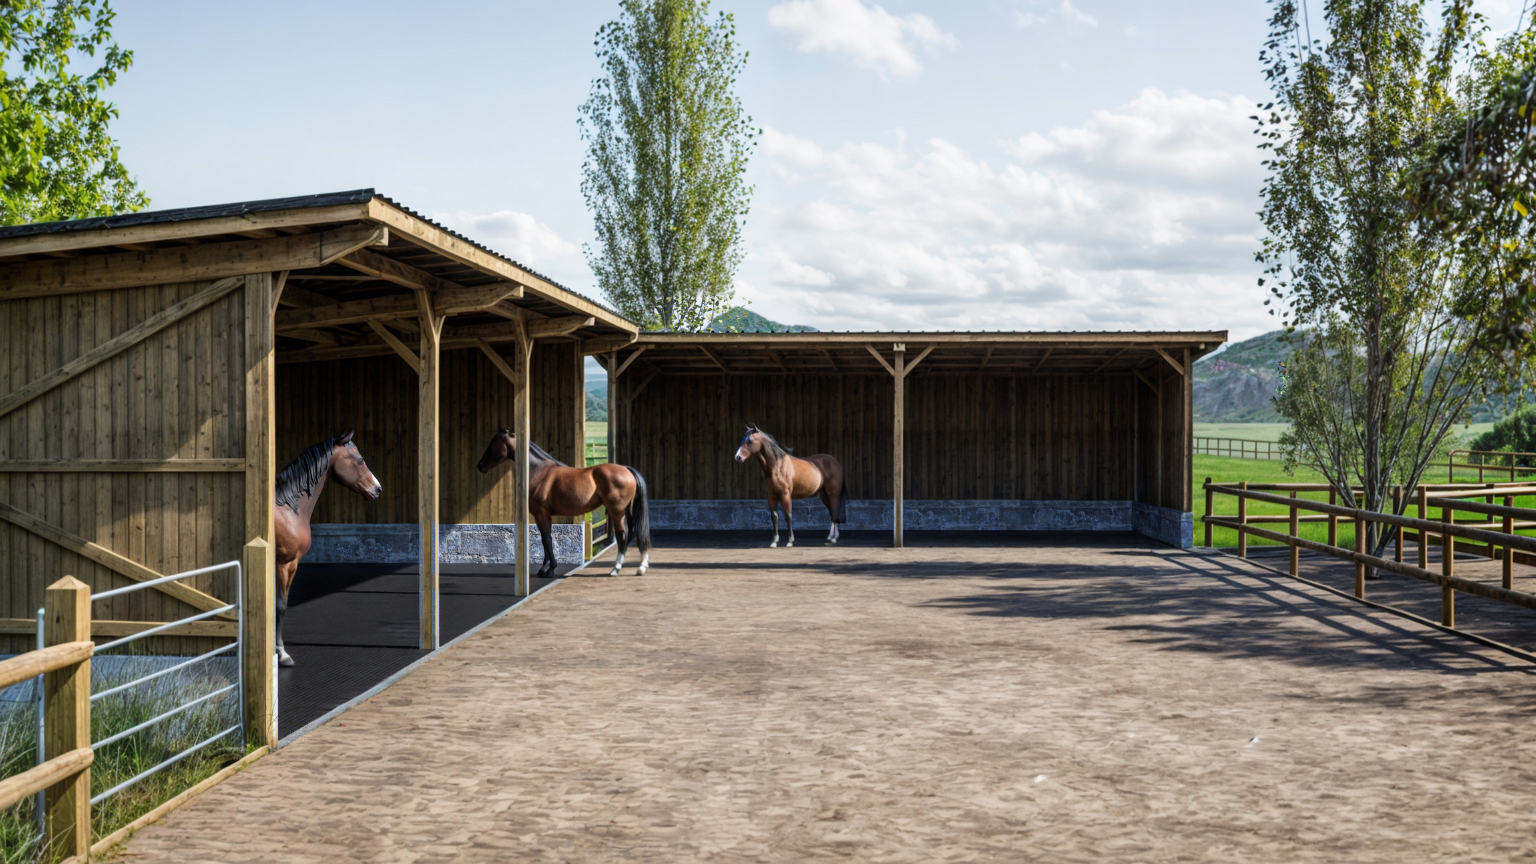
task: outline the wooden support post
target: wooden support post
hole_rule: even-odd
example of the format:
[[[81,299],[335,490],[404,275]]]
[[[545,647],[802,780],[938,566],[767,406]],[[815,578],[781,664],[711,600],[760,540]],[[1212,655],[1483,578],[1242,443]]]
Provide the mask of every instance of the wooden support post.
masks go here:
[[[515,595],[525,597],[531,593],[529,482],[529,447],[531,432],[530,366],[533,341],[527,337],[525,329],[520,325],[516,342],[517,352],[516,372],[518,377],[514,406],[514,420],[516,444],[515,457],[515,485],[514,498],[516,557]]]
[[[1428,563],[1427,545],[1428,541],[1427,532],[1421,526],[1418,530],[1418,561],[1417,566],[1422,569],[1427,569]],[[1427,490],[1422,483],[1417,486],[1417,517],[1421,522],[1427,519]]]
[[[893,546],[900,549],[904,544],[903,517],[904,501],[904,401],[905,347],[904,343],[894,343],[893,347],[894,355],[893,374],[894,386],[893,432]]]
[[[1354,584],[1355,596],[1360,599],[1365,599],[1365,565],[1357,560],[1354,567]],[[1355,526],[1354,537],[1354,551],[1359,554],[1365,554],[1365,540],[1364,521],[1356,517],[1354,521]]]
[[[586,418],[585,357],[581,352],[579,343],[572,343],[574,359],[574,412],[571,419],[575,439],[572,446],[570,465],[579,468],[587,468],[586,453]]]
[[[1446,577],[1454,576],[1454,561],[1455,539],[1449,532],[1442,532],[1442,574]],[[1447,627],[1455,627],[1455,600],[1454,589],[1446,585],[1442,585],[1442,624]],[[1442,509],[1442,522],[1449,526],[1454,524],[1454,511],[1447,501]]]
[[[244,674],[243,708],[249,745],[274,747],[277,742],[277,720],[273,689],[275,644],[274,621],[270,611],[275,607],[275,572],[271,546],[262,537],[255,537],[245,544],[242,556],[242,656],[240,660]]]
[[[1247,521],[1247,497],[1238,496],[1238,554],[1240,558],[1247,558],[1247,536],[1245,528]],[[1239,490],[1247,491],[1248,481],[1240,481]]]
[[[1395,562],[1404,563],[1404,529],[1400,525],[1393,528],[1395,535]],[[1402,485],[1394,486],[1393,495],[1393,515],[1402,515],[1404,490]]]
[[[244,535],[248,538],[262,538],[270,545],[275,542],[273,531],[273,515],[275,480],[275,432],[274,341],[272,303],[272,273],[246,275],[244,320],[245,340],[245,428]],[[265,609],[245,609],[247,615],[256,615],[270,618],[274,613],[270,605]]]
[[[607,391],[608,413],[606,446],[607,452],[607,461],[613,463],[619,463],[616,445],[617,412],[618,408],[617,388],[618,384],[618,350],[610,352],[608,362],[606,366],[607,376]]]
[[[587,561],[593,559],[594,545],[594,534],[592,520],[592,513],[590,511],[582,517],[584,539],[583,540],[583,561]]]
[[[1208,520],[1212,517],[1212,513],[1214,498],[1214,491],[1209,487],[1212,482],[1212,478],[1208,476],[1205,479],[1205,512],[1206,520],[1204,530],[1204,544],[1207,548],[1212,546],[1213,539],[1212,535],[1213,529],[1211,522]]]
[[[1328,545],[1337,547],[1337,543],[1338,515],[1330,513],[1328,516],[1328,532],[1327,541]],[[1328,504],[1336,505],[1337,501],[1337,491],[1330,487],[1329,492]]]
[[[1513,590],[1513,559],[1514,551],[1512,547],[1506,546],[1503,551],[1502,574],[1502,584],[1505,589]],[[1513,518],[1509,515],[1504,515],[1501,528],[1505,535],[1514,535]],[[1505,495],[1503,499],[1503,507],[1513,507],[1514,496]]]
[[[440,647],[440,590],[439,581],[440,537],[439,514],[439,441],[440,337],[443,318],[433,310],[431,295],[426,290],[417,290],[420,336],[418,403],[418,516],[420,543],[419,586],[419,649],[434,650]]]
[[[91,750],[90,700],[91,660],[85,660],[44,675],[45,759],[54,759],[80,749]],[[45,842],[49,855],[64,859],[87,856],[91,843],[91,773],[88,768],[44,789]],[[72,576],[65,576],[45,590],[45,644],[49,646],[91,641],[91,592],[89,586]]]
[[[1299,546],[1293,541],[1298,535],[1299,530],[1298,509],[1294,502],[1289,509],[1289,536],[1294,539],[1288,543],[1289,574],[1294,577],[1299,575]],[[1291,491],[1289,497],[1294,501],[1299,494],[1295,491]]]
[[[1186,514],[1192,510],[1193,446],[1193,383],[1191,350],[1186,346],[1183,350],[1182,397],[1181,403],[1182,427],[1179,467],[1181,508]]]

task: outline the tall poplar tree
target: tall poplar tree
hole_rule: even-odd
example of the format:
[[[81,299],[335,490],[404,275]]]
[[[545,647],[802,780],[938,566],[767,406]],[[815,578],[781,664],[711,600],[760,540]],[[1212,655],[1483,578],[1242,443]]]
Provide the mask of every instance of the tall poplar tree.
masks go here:
[[[132,54],[112,42],[111,27],[115,14],[108,0],[0,0],[0,225],[82,218],[142,209],[148,200],[122,164],[108,126],[119,115],[116,108],[103,94],[132,63]],[[80,62],[95,69],[78,70]]]
[[[741,233],[752,190],[743,177],[757,133],[734,90],[748,55],[738,50],[732,16],[722,12],[711,21],[708,0],[622,0],[620,18],[600,28],[595,42],[603,71],[580,110],[579,126],[588,147],[581,189],[592,212],[597,240],[583,249],[605,297],[622,313],[650,329],[686,331],[702,329],[731,303],[733,277],[742,257]]]

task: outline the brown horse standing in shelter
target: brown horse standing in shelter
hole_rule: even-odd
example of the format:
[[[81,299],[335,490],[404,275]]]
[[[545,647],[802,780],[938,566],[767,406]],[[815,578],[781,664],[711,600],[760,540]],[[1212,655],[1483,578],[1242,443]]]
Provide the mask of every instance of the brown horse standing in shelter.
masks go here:
[[[843,469],[835,457],[823,453],[802,458],[795,456],[769,435],[750,423],[734,457],[738,464],[755,458],[761,463],[767,494],[768,509],[773,522],[774,536],[769,548],[778,547],[779,535],[777,507],[782,507],[788,529],[787,547],[794,546],[792,499],[818,495],[829,510],[831,526],[825,545],[835,545],[840,537],[840,524],[846,522],[846,489]]]
[[[305,450],[278,473],[275,485],[274,509],[276,590],[275,638],[279,665],[286,667],[295,663],[284,647],[282,629],[290,591],[300,561],[311,547],[310,517],[327,482],[331,479],[371,500],[376,500],[382,492],[382,487],[365,463],[350,432],[316,443]]]
[[[536,576],[552,576],[556,568],[552,531],[552,516],[580,516],[604,506],[611,532],[618,545],[617,560],[608,576],[618,576],[630,542],[638,542],[641,559],[636,575],[646,574],[651,543],[648,513],[648,494],[645,480],[636,469],[612,463],[605,463],[587,468],[572,468],[529,441],[529,511],[539,528],[544,552],[544,562]],[[507,429],[501,429],[494,434],[477,467],[481,474],[509,459],[516,450],[516,436]]]

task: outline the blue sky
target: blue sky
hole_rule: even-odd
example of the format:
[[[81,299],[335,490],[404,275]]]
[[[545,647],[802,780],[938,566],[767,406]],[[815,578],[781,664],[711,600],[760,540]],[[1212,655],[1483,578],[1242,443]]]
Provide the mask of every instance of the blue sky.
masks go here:
[[[980,0],[958,3],[851,0],[769,0],[714,4],[735,15],[742,44],[751,54],[739,93],[764,134],[749,172],[756,189],[737,292],[755,310],[781,321],[835,329],[1229,329],[1236,340],[1273,328],[1254,283],[1260,170],[1248,115],[1265,94],[1256,56],[1266,31],[1268,4],[1254,0]],[[119,0],[116,34],[137,60],[115,90],[123,157],[160,209],[372,186],[590,295],[596,291],[579,250],[592,231],[578,187],[582,150],[574,118],[595,73],[592,34],[617,11],[613,0],[548,3]],[[1496,23],[1515,14],[1518,2],[1484,3]]]

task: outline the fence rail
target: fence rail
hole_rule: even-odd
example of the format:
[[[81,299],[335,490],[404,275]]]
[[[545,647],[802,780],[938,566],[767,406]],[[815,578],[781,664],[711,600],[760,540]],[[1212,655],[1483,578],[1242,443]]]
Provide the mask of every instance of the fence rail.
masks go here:
[[[43,675],[39,719],[39,765],[0,781],[0,810],[32,794],[39,794],[38,810],[45,847],[64,858],[83,858],[91,852],[91,807],[232,734],[245,732],[245,711],[237,710],[239,721],[95,796],[90,795],[94,752],[224,695],[238,694],[237,709],[244,704],[244,664],[236,660],[236,683],[182,703],[150,719],[91,742],[91,705],[215,656],[232,652],[240,658],[243,638],[243,609],[240,600],[215,610],[158,625],[99,646],[91,640],[91,603],[99,600],[230,568],[236,572],[236,598],[243,597],[243,573],[240,561],[232,561],[95,594],[82,582],[69,575],[45,589],[45,606],[39,610],[39,648],[0,663],[0,689]],[[233,642],[173,666],[92,694],[90,661],[96,655],[195,621],[233,611],[238,619]]]
[[[1536,594],[1513,590],[1513,564],[1518,556],[1536,562],[1536,539],[1515,532],[1536,526],[1536,509],[1513,507],[1514,498],[1536,494],[1536,486],[1525,483],[1421,484],[1406,501],[1401,486],[1393,490],[1394,510],[1406,510],[1410,502],[1417,505],[1418,518],[1339,505],[1336,492],[1325,484],[1283,484],[1215,483],[1206,477],[1205,544],[1211,546],[1213,527],[1232,528],[1238,532],[1238,556],[1247,558],[1248,536],[1276,541],[1289,547],[1289,573],[1299,576],[1299,550],[1306,549],[1355,563],[1355,597],[1365,599],[1365,571],[1369,566],[1441,586],[1442,625],[1455,627],[1455,595],[1457,591],[1536,610]],[[1454,558],[1458,538],[1482,545],[1467,550],[1503,562],[1502,585],[1496,586],[1456,576]],[[1380,524],[1387,530],[1395,551],[1392,560],[1367,554],[1364,545],[1366,532],[1358,529],[1366,523]],[[1248,501],[1277,504],[1288,508],[1286,533],[1255,527],[1255,523],[1277,521],[1269,517],[1248,516]],[[1322,515],[1330,524],[1327,543],[1299,537],[1302,510]],[[1354,549],[1337,546],[1337,527],[1341,523],[1355,526]],[[1218,494],[1235,497],[1237,514],[1214,514]],[[1428,552],[1431,541],[1442,548],[1440,573],[1428,569]],[[1417,566],[1404,561],[1408,529],[1417,541]],[[1329,492],[1328,503],[1298,497],[1300,492]],[[1477,514],[1472,521],[1457,521],[1458,512]],[[1440,509],[1440,520],[1430,519],[1430,509]],[[1500,522],[1488,522],[1487,516],[1500,516]],[[1481,503],[1463,498],[1485,498]],[[1502,505],[1492,503],[1500,497]]]
[[[1232,438],[1195,436],[1193,440],[1195,454],[1224,456],[1238,458],[1268,460],[1282,460],[1284,456],[1277,442]]]
[[[1483,482],[1488,472],[1499,474],[1507,473],[1510,481],[1517,480],[1517,472],[1528,475],[1536,473],[1536,453],[1508,451],[1492,451],[1461,449],[1451,449],[1448,454],[1450,473],[1448,479],[1454,482],[1454,473],[1457,468],[1476,470],[1479,482]],[[1465,461],[1457,463],[1458,455],[1465,457]],[[1520,461],[1525,461],[1524,465],[1516,464]]]

